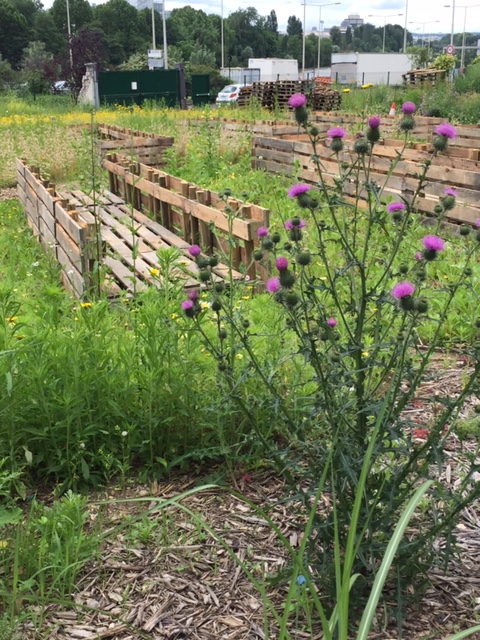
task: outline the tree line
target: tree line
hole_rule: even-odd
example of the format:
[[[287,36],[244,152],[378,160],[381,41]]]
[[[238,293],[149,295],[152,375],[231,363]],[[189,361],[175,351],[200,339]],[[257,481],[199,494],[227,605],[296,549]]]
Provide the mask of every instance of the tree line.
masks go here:
[[[76,87],[81,84],[86,62],[96,61],[100,69],[133,69],[146,68],[146,53],[154,41],[159,48],[163,48],[163,31],[162,16],[156,14],[154,39],[151,9],[144,9],[139,11],[125,0],[109,0],[104,4],[92,5],[86,0],[69,0],[70,38],[67,15],[67,0],[54,0],[52,7],[46,11],[40,0],[0,0],[0,89],[21,71],[25,80],[36,93],[47,89],[57,79],[70,79]],[[303,56],[303,35],[302,22],[295,15],[288,18],[286,34],[280,33],[275,9],[263,17],[253,6],[232,12],[223,21],[225,66],[247,66],[249,57],[276,57],[297,59],[301,65]],[[184,65],[188,73],[218,72],[222,60],[221,41],[221,17],[186,6],[172,11],[166,21],[168,56],[170,64],[180,63]],[[321,65],[330,66],[332,52],[343,51],[381,52],[383,45],[383,27],[366,24],[341,32],[339,27],[332,27],[329,38],[319,38],[314,33],[305,37],[305,62],[307,68],[316,67],[320,45]],[[403,48],[404,30],[400,25],[386,24],[385,29],[385,51],[398,52]],[[413,35],[407,32],[407,43],[413,43]]]

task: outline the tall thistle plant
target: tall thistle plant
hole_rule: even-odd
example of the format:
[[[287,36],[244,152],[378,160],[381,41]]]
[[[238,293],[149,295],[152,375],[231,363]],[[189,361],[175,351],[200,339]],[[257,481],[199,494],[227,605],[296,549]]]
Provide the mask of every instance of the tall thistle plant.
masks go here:
[[[339,168],[333,177],[326,174],[316,150],[324,142],[316,126],[310,122],[303,94],[294,94],[290,100],[296,119],[310,139],[319,183],[314,187],[304,183],[291,186],[288,194],[298,204],[298,214],[285,222],[284,229],[258,229],[261,248],[254,257],[273,272],[265,284],[266,292],[283,311],[285,343],[293,345],[291,361],[301,359],[304,365],[303,396],[288,386],[287,370],[272,373],[257,355],[256,340],[247,319],[232,314],[228,296],[205,275],[213,313],[202,310],[194,296],[182,304],[183,310],[203,335],[206,344],[218,361],[219,373],[227,382],[231,397],[248,416],[255,434],[287,481],[290,506],[298,515],[298,526],[305,529],[300,569],[322,595],[330,595],[332,604],[343,594],[365,604],[394,531],[417,488],[430,480],[413,527],[397,541],[395,563],[385,577],[397,586],[398,612],[408,586],[419,587],[433,563],[446,563],[454,546],[454,529],[463,508],[479,496],[480,486],[472,477],[478,469],[475,455],[467,458],[459,483],[443,485],[439,480],[445,456],[444,449],[453,421],[468,399],[480,398],[479,371],[480,336],[469,345],[456,345],[456,357],[462,352],[468,364],[459,394],[451,395],[447,389],[432,391],[424,383],[432,377],[432,357],[440,345],[444,321],[458,292],[476,295],[472,285],[473,266],[480,246],[480,229],[461,227],[456,250],[440,222],[455,204],[455,190],[447,189],[436,205],[437,226],[423,234],[413,213],[434,156],[445,149],[456,132],[447,122],[436,127],[432,155],[420,168],[415,193],[390,199],[385,194],[386,184],[402,154],[392,162],[383,186],[373,178],[373,150],[381,135],[381,119],[371,116],[364,134],[358,135],[347,152],[344,129],[336,127],[327,131],[331,153]],[[269,423],[276,423],[276,438],[266,439],[265,410],[256,412],[255,398],[242,396],[245,380],[253,378],[270,392],[271,401]],[[433,406],[432,414],[421,433],[407,411],[419,400]],[[414,124],[415,104],[404,103],[400,127],[407,141]],[[436,277],[436,263],[455,259],[456,268],[444,287]],[[244,356],[241,368],[228,355],[228,348],[242,349]],[[428,345],[421,344],[417,331],[428,324],[431,339]],[[213,320],[218,330],[216,339],[206,325]],[[345,623],[340,637],[347,637]]]

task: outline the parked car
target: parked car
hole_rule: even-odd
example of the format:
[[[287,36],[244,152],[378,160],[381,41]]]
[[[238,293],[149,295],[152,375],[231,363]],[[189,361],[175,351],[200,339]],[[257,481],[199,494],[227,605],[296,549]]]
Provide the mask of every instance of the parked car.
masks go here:
[[[61,80],[53,83],[51,87],[51,93],[56,94],[67,94],[69,93],[69,89],[68,82],[63,80]]]
[[[240,84],[231,84],[223,88],[218,94],[216,101],[217,104],[221,104],[237,102],[240,90],[244,85]]]

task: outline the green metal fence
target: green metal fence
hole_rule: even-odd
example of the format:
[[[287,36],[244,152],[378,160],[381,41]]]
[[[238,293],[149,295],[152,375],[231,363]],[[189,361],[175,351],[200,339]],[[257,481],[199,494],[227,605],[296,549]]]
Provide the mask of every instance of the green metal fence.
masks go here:
[[[208,104],[210,100],[210,87],[209,74],[203,75],[192,75],[191,87],[192,99],[192,104],[195,106],[206,104]]]
[[[163,100],[167,106],[176,106],[179,102],[179,70],[133,71],[103,72],[99,73],[99,89],[100,103],[129,105],[134,104],[140,104],[146,100]]]

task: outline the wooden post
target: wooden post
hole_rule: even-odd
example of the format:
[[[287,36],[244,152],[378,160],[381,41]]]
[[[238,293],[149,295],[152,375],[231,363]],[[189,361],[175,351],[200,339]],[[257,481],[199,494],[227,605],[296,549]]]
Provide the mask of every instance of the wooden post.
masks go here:
[[[161,219],[161,224],[170,231],[171,229],[171,225],[170,206],[168,203],[161,200],[160,201],[156,200],[156,204],[160,203]],[[156,178],[159,184],[163,188],[168,188],[166,176],[161,174],[156,174]],[[158,218],[158,210],[157,212],[157,220]]]
[[[192,221],[190,213],[186,212],[187,211],[183,210],[182,211],[183,233],[183,237],[186,242],[193,244],[192,237]],[[181,181],[180,186],[181,191],[181,195],[185,198],[189,199],[189,190],[190,186],[188,182],[184,181]]]
[[[198,223],[198,227],[200,238],[200,243],[203,248],[209,253],[213,252],[215,246],[213,233],[206,222],[199,220]],[[206,204],[206,192],[203,190],[197,190],[196,195],[197,201],[201,204]]]

